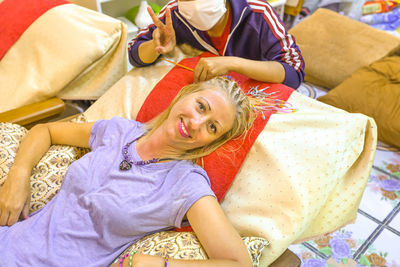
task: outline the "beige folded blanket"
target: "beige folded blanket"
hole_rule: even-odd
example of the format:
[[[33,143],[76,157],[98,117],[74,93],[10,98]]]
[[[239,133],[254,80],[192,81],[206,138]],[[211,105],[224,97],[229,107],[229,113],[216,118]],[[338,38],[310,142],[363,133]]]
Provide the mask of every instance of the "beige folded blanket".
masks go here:
[[[64,99],[97,99],[122,76],[126,73],[126,26],[118,20],[97,12],[72,4],[65,4],[50,9],[35,21],[28,28],[7,52],[0,62],[0,112],[2,112],[47,99],[56,95]]]

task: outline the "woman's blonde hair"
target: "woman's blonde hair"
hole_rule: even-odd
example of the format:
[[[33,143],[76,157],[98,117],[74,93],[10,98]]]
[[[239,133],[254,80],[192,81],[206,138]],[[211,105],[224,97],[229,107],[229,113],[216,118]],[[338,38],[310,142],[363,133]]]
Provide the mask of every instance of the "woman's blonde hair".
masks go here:
[[[201,157],[209,154],[228,141],[241,135],[247,133],[254,120],[255,116],[250,99],[247,97],[236,82],[222,77],[217,77],[210,80],[199,83],[196,83],[185,86],[179,91],[167,109],[146,124],[147,134],[151,135],[154,131],[164,123],[167,119],[173,106],[182,98],[190,94],[209,89],[214,90],[219,90],[225,93],[228,98],[234,106],[236,112],[232,128],[211,143],[204,146],[188,150],[178,156],[180,159],[191,160],[196,163]]]

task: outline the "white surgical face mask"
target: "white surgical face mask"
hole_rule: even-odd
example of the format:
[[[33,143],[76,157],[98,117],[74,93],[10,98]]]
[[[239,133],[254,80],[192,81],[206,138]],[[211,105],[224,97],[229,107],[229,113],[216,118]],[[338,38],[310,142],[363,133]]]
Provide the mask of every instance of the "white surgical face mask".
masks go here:
[[[202,31],[210,30],[222,17],[226,13],[225,0],[194,0],[192,1],[178,1],[178,6],[180,14],[193,26],[198,29]]]

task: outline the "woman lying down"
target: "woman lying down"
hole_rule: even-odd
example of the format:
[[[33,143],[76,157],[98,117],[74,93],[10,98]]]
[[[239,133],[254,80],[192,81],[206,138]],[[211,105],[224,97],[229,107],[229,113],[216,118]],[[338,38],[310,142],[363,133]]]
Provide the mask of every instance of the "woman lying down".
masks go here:
[[[229,140],[246,132],[254,119],[250,101],[235,82],[220,77],[209,81],[185,86],[178,94],[167,109],[152,121],[144,124],[131,120],[116,117],[110,120],[103,120],[84,124],[65,122],[43,124],[33,127],[21,142],[14,163],[0,192],[0,266],[108,266],[129,246],[147,234],[180,226],[185,215],[209,257],[206,261],[171,259],[137,253],[128,255],[112,266],[178,267],[183,266],[251,266],[251,259],[241,238],[225,216],[210,187],[210,182],[204,170],[193,162],[210,153]],[[30,175],[32,169],[52,144],[59,144],[91,148],[91,152],[71,164],[58,194],[42,209],[28,216],[30,196]],[[21,216],[24,220],[18,221]]]

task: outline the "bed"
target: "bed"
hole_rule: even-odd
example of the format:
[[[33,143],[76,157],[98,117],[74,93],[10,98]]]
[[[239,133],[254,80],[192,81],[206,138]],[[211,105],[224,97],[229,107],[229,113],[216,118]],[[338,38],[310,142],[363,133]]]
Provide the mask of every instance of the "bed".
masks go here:
[[[268,266],[282,254],[290,244],[314,238],[338,229],[345,225],[354,221],[359,203],[367,181],[374,156],[377,138],[376,125],[373,119],[361,114],[352,114],[317,101],[287,88],[278,90],[290,90],[288,101],[298,110],[293,113],[274,113],[257,136],[234,177],[222,193],[221,204],[226,214],[235,227],[244,238],[248,238],[248,247],[253,247],[253,259],[256,266]],[[164,61],[160,61],[156,64],[146,68],[134,68],[115,84],[87,110],[75,120],[80,121],[91,121],[119,116],[135,119],[154,88],[174,70],[173,65]],[[33,199],[31,207],[32,211],[42,207],[57,191],[69,163],[87,152],[81,149],[64,147],[53,147],[38,165],[32,177]],[[160,232],[139,243],[132,245],[129,249],[139,249],[147,253],[168,253],[175,257],[204,257],[198,247],[195,253],[182,245],[182,240],[193,240],[190,233]],[[167,59],[184,64],[190,64],[193,54],[183,53],[181,49],[176,49]],[[13,158],[19,140],[14,142],[14,148],[3,161],[1,174],[4,179]],[[258,84],[275,90],[275,85]],[[190,73],[186,73],[184,79],[190,80]],[[13,124],[7,124],[6,128],[13,129]],[[47,170],[43,176],[43,167]],[[18,136],[24,136],[22,131]]]
[[[241,82],[251,86],[286,92],[287,100],[297,111],[293,113],[271,113],[244,155],[232,179],[219,186],[221,205],[230,220],[241,235],[249,250],[255,266],[268,266],[281,256],[290,244],[315,238],[338,229],[354,220],[372,166],[377,140],[377,128],[373,118],[360,114],[350,113],[314,100],[290,89],[271,84],[259,83],[242,78]],[[165,61],[159,61],[150,67],[133,69],[125,75],[125,26],[110,18],[71,4],[63,4],[50,9],[50,20],[45,20],[41,23],[58,25],[61,14],[79,21],[88,17],[89,26],[106,25],[104,29],[91,30],[93,39],[85,39],[80,29],[73,29],[73,37],[78,31],[87,42],[75,44],[88,54],[79,54],[79,60],[73,60],[69,50],[64,54],[51,43],[46,47],[38,44],[37,51],[49,51],[44,60],[37,61],[33,53],[25,53],[24,36],[35,39],[36,33],[30,26],[4,55],[0,62],[1,102],[0,106],[4,111],[55,96],[67,99],[98,99],[82,114],[73,120],[77,122],[92,121],[120,116],[132,119],[137,118],[151,93],[176,67]],[[85,154],[87,150],[72,147],[52,146],[33,171],[31,179],[32,192],[31,213],[43,206],[57,193],[70,163]],[[199,259],[207,257],[191,232],[171,232],[156,233],[131,246],[126,250],[137,249],[145,253],[160,255],[169,254],[173,257]],[[0,123],[0,185],[2,184],[12,163],[20,141],[26,132],[23,127],[10,123]],[[165,58],[184,64],[194,64],[199,53],[187,47],[180,47]],[[191,82],[190,72],[178,74],[187,82]],[[76,39],[66,35],[61,41]],[[0,9],[11,0],[4,0]],[[67,56],[64,63],[58,56]],[[24,60],[38,65],[23,64]],[[93,22],[101,19],[104,23]],[[39,76],[36,70],[42,70]],[[26,80],[19,77],[31,77]],[[58,61],[66,64],[58,65]],[[21,65],[28,69],[20,69]],[[9,88],[14,88],[11,94]]]

